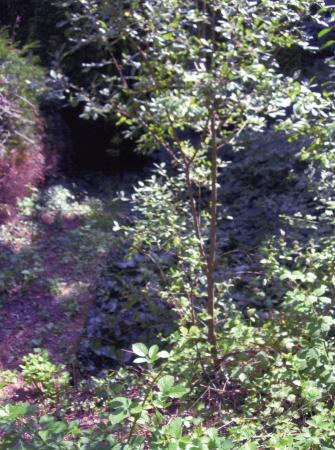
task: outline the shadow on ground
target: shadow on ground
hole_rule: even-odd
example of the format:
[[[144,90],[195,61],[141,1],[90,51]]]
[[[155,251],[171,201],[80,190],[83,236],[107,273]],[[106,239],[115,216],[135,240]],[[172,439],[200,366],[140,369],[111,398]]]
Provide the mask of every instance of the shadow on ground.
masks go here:
[[[332,236],[335,230],[334,217],[331,206],[334,199],[335,177],[333,171],[324,169],[317,161],[302,161],[299,155],[302,143],[288,144],[284,137],[271,133],[263,135],[253,136],[246,140],[245,149],[235,154],[227,153],[226,157],[232,161],[223,171],[221,176],[220,201],[222,205],[222,216],[220,221],[219,244],[222,252],[221,277],[232,282],[232,286],[228,294],[241,308],[256,307],[262,310],[270,310],[281,303],[286,287],[281,279],[273,277],[268,280],[265,261],[270,252],[280,254],[288,268],[296,266],[300,252],[309,251],[321,252],[326,240]]]

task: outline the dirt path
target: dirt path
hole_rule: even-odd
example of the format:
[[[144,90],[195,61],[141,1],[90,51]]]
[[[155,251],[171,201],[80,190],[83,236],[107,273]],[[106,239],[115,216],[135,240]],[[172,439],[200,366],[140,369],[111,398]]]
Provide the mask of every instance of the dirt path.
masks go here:
[[[0,227],[0,370],[15,369],[19,367],[23,356],[37,348],[45,348],[49,350],[51,361],[65,363],[70,369],[74,366],[76,353],[89,308],[94,297],[94,287],[106,257],[113,247],[113,235],[111,223],[120,216],[122,209],[119,201],[115,200],[118,184],[116,179],[104,179],[98,181],[104,185],[104,189],[85,192],[84,187],[65,180],[55,183],[43,192],[35,195],[34,201],[25,199],[21,206],[21,214],[14,223]]]

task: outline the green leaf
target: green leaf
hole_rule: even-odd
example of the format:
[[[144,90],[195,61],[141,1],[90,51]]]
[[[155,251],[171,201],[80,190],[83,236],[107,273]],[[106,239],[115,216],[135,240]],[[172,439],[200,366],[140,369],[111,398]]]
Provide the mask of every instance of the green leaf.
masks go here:
[[[175,38],[174,37],[172,33],[164,33],[166,34],[162,34],[161,37],[166,41],[171,41]]]
[[[27,403],[20,403],[16,404],[11,404],[7,405],[2,408],[0,408],[0,420],[3,421],[15,421],[17,418],[30,416],[35,414],[35,408],[31,405]]]
[[[241,450],[243,449],[244,450],[257,450],[258,448],[258,444],[254,442],[249,442],[247,443],[241,447]]]
[[[48,431],[57,434],[61,434],[67,432],[68,428],[68,425],[64,422],[55,420],[55,418],[53,417],[47,416],[43,416],[40,421],[40,423],[45,425],[46,426]],[[50,420],[47,421],[49,422],[44,421],[44,423],[42,422],[44,417]]]
[[[265,369],[271,364],[272,360],[272,358],[266,352],[262,351],[260,351],[255,355],[255,359],[257,363],[257,364],[260,368]]]
[[[114,425],[120,423],[125,419],[131,415],[130,411],[131,405],[132,404],[131,400],[125,397],[117,397],[112,400],[112,401],[109,406],[113,410],[111,414],[109,415],[109,419],[112,425]]]
[[[220,441],[220,449],[223,450],[231,450],[235,448],[236,448],[235,445],[232,440],[228,439],[223,439],[225,440]]]
[[[154,345],[150,347],[149,351],[148,355],[149,354],[150,359],[152,359],[156,357],[159,351],[159,349],[158,345]]]
[[[136,358],[133,362],[137,364],[146,363],[149,361],[145,358],[139,357],[140,358]]]
[[[322,319],[321,326],[320,328],[322,332],[328,332],[331,328],[334,323],[334,318],[333,320],[332,316],[323,316]]]
[[[170,389],[168,393],[168,396],[172,398],[181,398],[189,392],[189,389],[179,384],[179,385],[174,386],[171,388]]]
[[[177,439],[180,439],[182,436],[183,426],[183,422],[182,418],[177,418],[173,420],[168,424],[167,429],[168,434]]]
[[[7,386],[9,383],[10,385],[10,381],[6,380],[2,381],[0,381],[0,390]]]
[[[159,389],[162,393],[167,394],[173,386],[175,381],[173,376],[170,375],[166,375],[159,379],[159,380],[157,383]]]
[[[312,283],[316,281],[317,277],[315,273],[311,272],[307,272],[306,275],[306,280],[307,282],[311,282]]]
[[[114,409],[123,408],[129,408],[131,404],[131,400],[125,397],[116,397],[109,403],[110,408]]]
[[[325,44],[321,46],[320,50],[323,50],[331,46],[335,43],[335,40],[328,40]]]
[[[122,422],[127,418],[129,417],[129,412],[125,411],[120,411],[118,412],[116,411],[109,415],[109,420],[112,425],[114,425],[118,424]]]
[[[137,355],[141,357],[144,357],[148,355],[148,349],[146,345],[142,343],[137,343],[132,345],[132,351]]]
[[[42,430],[38,432],[38,435],[45,441],[47,441],[50,434],[50,431],[48,430]]]
[[[313,295],[317,297],[319,297],[323,296],[323,295],[327,290],[327,286],[323,285],[321,286],[312,292],[312,296]]]
[[[327,28],[326,28],[322,30],[318,33],[318,38],[320,39],[326,35],[333,30],[333,27],[329,27]]]
[[[158,356],[163,359],[166,359],[170,357],[170,353],[168,352],[163,350],[163,351],[158,352]]]

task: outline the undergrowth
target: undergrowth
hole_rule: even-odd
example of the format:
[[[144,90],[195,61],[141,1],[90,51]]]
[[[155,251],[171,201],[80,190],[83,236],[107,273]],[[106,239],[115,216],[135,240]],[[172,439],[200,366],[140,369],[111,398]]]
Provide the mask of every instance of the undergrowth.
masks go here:
[[[149,256],[143,246],[141,265],[146,261],[147,277],[139,277],[140,285],[134,285],[144,300],[154,299],[159,290],[178,318],[174,330],[152,347],[137,343],[128,349],[135,358],[133,365],[88,379],[74,389],[66,386],[54,404],[54,395],[44,391],[40,407],[24,404],[4,405],[1,410],[2,448],[45,449],[257,449],[318,449],[332,448],[335,435],[334,382],[333,300],[334,294],[334,248],[331,237],[334,221],[332,192],[334,180],[332,166],[325,167],[312,159],[302,164],[295,183],[289,174],[276,195],[282,202],[273,229],[247,249],[242,235],[237,245],[232,216],[220,221],[220,236],[225,265],[218,267],[226,273],[219,300],[220,315],[218,324],[219,366],[212,367],[210,349],[201,323],[206,317],[200,318],[200,323],[193,323],[188,303],[182,294],[181,275],[177,276],[179,262],[175,252],[183,242],[184,229],[176,226],[171,216],[168,223],[161,214],[162,204],[168,215],[170,201],[176,206],[177,199],[170,195],[173,189],[166,190],[166,183],[177,183],[160,167],[156,176],[139,186],[133,199],[135,210],[140,207],[141,215],[134,211],[131,226],[125,228],[126,236],[119,236],[123,245],[132,243],[132,258],[139,258],[139,236],[150,236],[148,225],[144,228],[146,210],[153,221],[158,220],[165,237],[172,235],[169,256],[159,247]],[[240,202],[243,206],[249,195],[248,183],[254,183],[252,175],[262,167],[264,184],[259,188],[265,193],[267,188],[273,192],[273,176],[269,187],[266,183],[267,166],[271,171],[272,160],[264,157],[262,165],[249,159],[244,188],[240,192]],[[82,428],[79,421],[68,421],[71,411],[82,411],[95,417],[98,425],[88,429]],[[287,158],[285,164],[288,169],[299,161],[299,151]],[[105,290],[105,304],[111,307],[110,314],[120,314]],[[34,383],[45,384],[42,362]],[[232,163],[238,171],[243,165],[243,154]],[[308,187],[303,194],[299,188],[304,173]],[[125,268],[133,266],[126,258],[120,265]],[[29,362],[32,356],[25,359],[25,371],[29,374]],[[124,292],[129,296],[131,286],[124,283]],[[100,355],[115,359],[106,349]],[[114,224],[117,235],[125,227]],[[159,277],[162,269],[167,277],[163,280]],[[244,297],[248,291],[251,295],[248,303]],[[91,336],[97,346],[98,334]],[[227,241],[227,225],[232,240]],[[64,394],[73,398],[70,405]],[[291,205],[291,214],[287,213],[287,204]],[[123,312],[127,311],[127,304],[123,302]],[[198,315],[200,306],[194,305]]]
[[[55,171],[57,160],[57,156],[55,152],[46,141],[46,126],[40,110],[40,102],[42,94],[46,91],[46,77],[44,71],[28,49],[18,50],[10,41],[4,32],[0,32],[0,39],[0,222],[14,218],[16,210],[16,201],[28,195],[30,186],[35,186],[44,181],[45,177]]]
[[[210,1],[204,2],[131,2],[132,8],[119,8],[120,15],[110,10],[108,4],[87,0],[79,2],[67,1],[75,51],[87,43],[86,29],[107,53],[108,61],[90,63],[98,73],[86,99],[85,112],[92,117],[117,111],[119,123],[128,127],[128,136],[141,132],[138,144],[143,151],[164,146],[171,157],[171,165],[159,164],[149,178],[138,183],[133,193],[120,194],[132,210],[116,221],[96,200],[82,213],[89,219],[74,233],[60,233],[66,249],[78,263],[78,271],[91,268],[83,263],[94,246],[98,255],[109,239],[115,239],[110,270],[106,272],[88,323],[81,351],[89,372],[98,371],[72,388],[65,368],[55,364],[44,349],[25,356],[19,373],[3,373],[3,384],[9,387],[13,377],[19,375],[27,389],[35,388],[35,401],[3,404],[0,409],[1,449],[153,450],[268,449],[326,450],[334,448],[335,433],[334,374],[334,221],[335,189],[333,139],[334,123],[333,93],[302,79],[299,73],[283,77],[277,59],[279,47],[310,48],[303,21],[310,12],[308,2],[297,0],[282,2]],[[82,204],[65,189],[58,187],[47,191],[44,200],[32,207],[55,227],[64,227],[64,218]],[[125,46],[120,65],[112,51],[120,36]],[[57,294],[63,287],[55,276],[51,288]],[[31,213],[29,201],[21,203],[22,210]],[[100,68],[111,65],[106,76]]]

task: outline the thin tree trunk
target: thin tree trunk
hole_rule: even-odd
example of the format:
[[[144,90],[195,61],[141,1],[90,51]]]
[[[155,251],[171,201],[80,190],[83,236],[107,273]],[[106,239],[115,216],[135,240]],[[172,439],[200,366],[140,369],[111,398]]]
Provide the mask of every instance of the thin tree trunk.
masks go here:
[[[215,112],[214,108],[210,111],[211,117],[210,121],[211,141],[211,194],[210,217],[210,233],[209,252],[207,264],[207,310],[210,317],[208,321],[208,327],[209,341],[212,347],[212,352],[214,363],[217,363],[217,352],[216,319],[215,314],[216,292],[215,279],[214,274],[216,266],[217,227],[217,154],[218,152],[216,139],[215,120]]]

